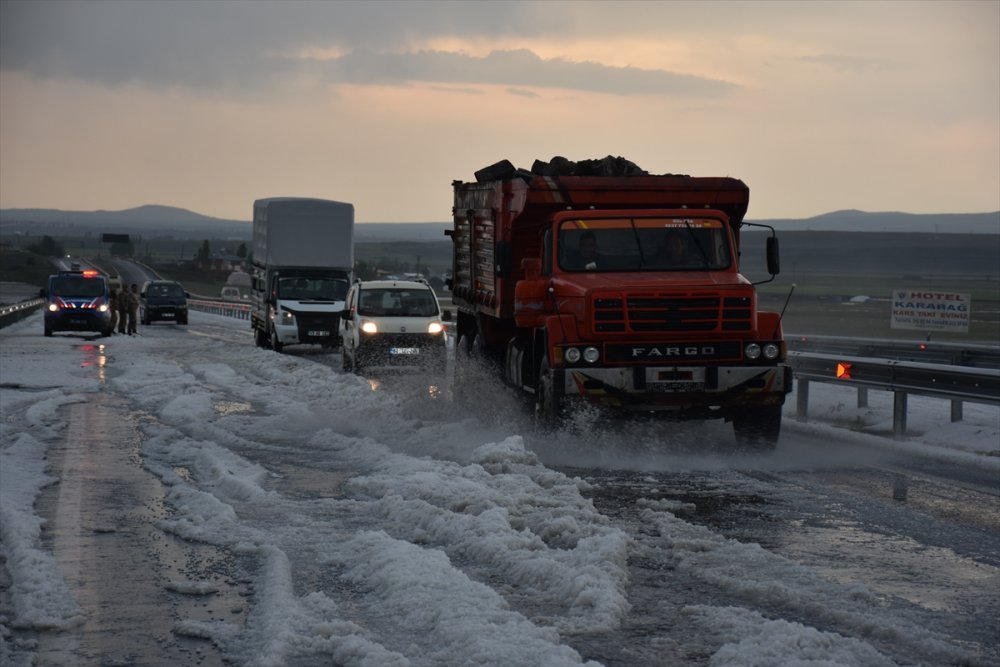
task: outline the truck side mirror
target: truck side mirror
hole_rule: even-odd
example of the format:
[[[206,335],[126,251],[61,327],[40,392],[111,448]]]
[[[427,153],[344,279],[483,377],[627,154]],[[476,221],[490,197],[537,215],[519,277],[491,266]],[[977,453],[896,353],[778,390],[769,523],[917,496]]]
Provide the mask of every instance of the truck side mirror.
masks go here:
[[[772,275],[776,275],[780,273],[779,243],[777,236],[771,236],[766,239],[766,259],[768,272]]]

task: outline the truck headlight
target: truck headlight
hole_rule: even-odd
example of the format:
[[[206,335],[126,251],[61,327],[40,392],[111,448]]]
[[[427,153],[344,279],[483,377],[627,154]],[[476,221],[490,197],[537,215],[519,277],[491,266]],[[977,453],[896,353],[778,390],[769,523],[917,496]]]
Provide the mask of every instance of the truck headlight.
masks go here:
[[[578,363],[581,358],[581,353],[579,349],[574,347],[572,347],[565,350],[565,360],[572,364]]]
[[[751,360],[755,360],[759,358],[762,352],[761,348],[759,344],[754,342],[746,345],[745,350],[745,355],[747,359]]]
[[[364,321],[360,327],[362,332],[369,334],[374,334],[378,332],[378,327],[375,321]]]
[[[774,360],[778,358],[780,353],[780,348],[778,344],[772,343],[767,343],[763,348],[763,353],[765,357],[770,360]]]
[[[587,347],[583,353],[583,357],[585,361],[592,364],[598,361],[600,354],[599,350],[595,347]]]

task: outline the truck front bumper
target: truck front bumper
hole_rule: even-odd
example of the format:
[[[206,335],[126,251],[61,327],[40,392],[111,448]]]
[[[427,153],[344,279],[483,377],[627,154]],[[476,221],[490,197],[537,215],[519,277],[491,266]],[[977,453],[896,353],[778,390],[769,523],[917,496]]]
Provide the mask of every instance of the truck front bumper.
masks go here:
[[[570,368],[553,369],[553,387],[557,396],[567,399],[583,399],[594,404],[639,412],[674,412],[678,411],[711,413],[730,408],[783,404],[785,397],[792,389],[792,374],[790,366],[729,366],[687,367],[681,366]]]

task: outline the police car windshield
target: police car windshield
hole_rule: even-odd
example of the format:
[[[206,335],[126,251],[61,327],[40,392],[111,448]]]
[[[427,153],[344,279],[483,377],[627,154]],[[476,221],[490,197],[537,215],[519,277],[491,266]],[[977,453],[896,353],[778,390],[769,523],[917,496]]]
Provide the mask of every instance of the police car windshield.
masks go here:
[[[429,317],[438,315],[437,306],[432,293],[427,289],[387,288],[383,289],[365,289],[360,292],[357,312],[362,315],[375,316],[400,316]]]
[[[92,278],[81,276],[59,276],[52,279],[51,284],[51,293],[56,296],[75,297],[88,297],[92,298],[96,297],[103,296],[105,292],[105,285],[103,280],[99,278]]]

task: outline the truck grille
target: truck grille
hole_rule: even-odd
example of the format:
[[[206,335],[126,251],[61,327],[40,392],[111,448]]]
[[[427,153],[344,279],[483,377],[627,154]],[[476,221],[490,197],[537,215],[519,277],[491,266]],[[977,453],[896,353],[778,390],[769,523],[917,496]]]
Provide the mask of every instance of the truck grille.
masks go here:
[[[594,332],[599,333],[704,332],[734,332],[751,331],[753,322],[753,305],[751,296],[728,296],[718,293],[657,292],[624,295],[603,293],[593,295],[592,310],[594,317]]]

